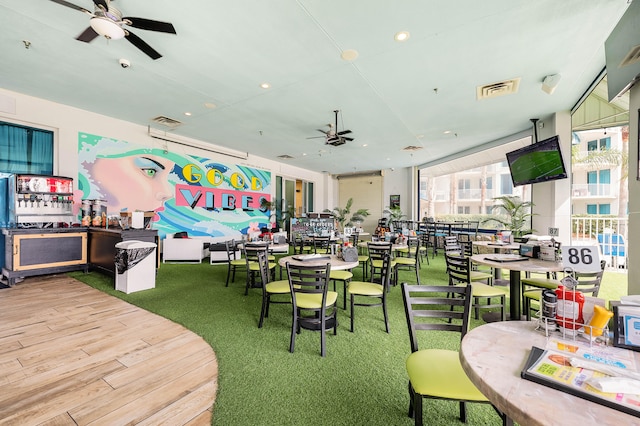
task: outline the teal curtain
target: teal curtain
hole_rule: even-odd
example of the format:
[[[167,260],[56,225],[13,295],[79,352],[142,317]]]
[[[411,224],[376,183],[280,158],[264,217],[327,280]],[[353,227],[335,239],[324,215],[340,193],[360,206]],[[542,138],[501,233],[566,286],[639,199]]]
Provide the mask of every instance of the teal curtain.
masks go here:
[[[53,172],[52,166],[53,152],[53,136],[52,132],[33,129],[32,132],[31,155],[31,172],[35,174],[52,174]]]
[[[27,172],[28,157],[27,153],[28,145],[28,129],[20,127],[4,124],[0,124],[0,171],[12,173]]]
[[[5,123],[0,122],[0,172],[16,173],[53,174],[53,132],[22,126]]]

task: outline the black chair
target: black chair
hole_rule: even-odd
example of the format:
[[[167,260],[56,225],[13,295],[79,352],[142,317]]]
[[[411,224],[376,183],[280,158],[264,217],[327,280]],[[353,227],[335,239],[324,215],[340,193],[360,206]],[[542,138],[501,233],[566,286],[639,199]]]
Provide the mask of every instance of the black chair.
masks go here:
[[[598,297],[603,275],[606,267],[606,260],[601,260],[600,265],[600,270],[595,272],[574,272],[573,275],[578,283],[576,289],[586,295],[589,295],[593,297]],[[539,304],[543,290],[546,289],[554,290],[563,283],[559,280],[555,280],[549,279],[537,289],[530,290],[523,292],[523,309],[526,316],[527,320],[531,320],[531,311],[533,307],[530,301],[535,301]]]
[[[249,289],[263,286],[264,282],[257,283],[256,278],[260,273],[260,267],[258,261],[258,253],[263,253],[268,260],[270,258],[267,245],[252,245],[245,243],[243,246],[243,253],[245,261],[247,275],[246,282],[245,295],[248,295]],[[275,278],[275,271],[277,264],[271,261],[268,263],[270,274],[272,279]]]
[[[226,285],[228,288],[230,276],[232,282],[235,282],[235,274],[237,269],[246,267],[246,263],[244,259],[237,259],[236,254],[236,244],[234,240],[225,241],[228,263],[228,268],[226,280]]]
[[[300,333],[302,328],[321,332],[321,356],[324,357],[326,353],[326,342],[325,331],[332,328],[337,335],[337,312],[336,303],[338,294],[334,291],[328,291],[330,268],[329,262],[324,266],[295,266],[287,262],[286,266],[288,274],[289,286],[292,295],[293,313],[290,346],[290,352],[294,352],[296,334]]]
[[[402,291],[411,347],[411,353],[406,361],[406,367],[409,378],[409,390],[410,402],[408,416],[413,417],[416,426],[423,425],[423,398],[443,399],[459,401],[460,421],[466,422],[466,402],[491,403],[468,378],[461,365],[458,351],[433,348],[419,350],[417,331],[431,331],[459,333],[461,341],[468,330],[472,294],[470,286],[458,287],[422,285],[409,285],[403,282]],[[499,412],[504,424],[509,424],[508,419]],[[435,337],[432,342],[439,342]]]
[[[313,242],[313,247],[314,253],[319,254],[331,254],[331,242],[330,237],[326,236],[327,237],[321,236],[314,236],[312,240]]]
[[[269,307],[271,303],[276,303],[280,304],[284,303],[289,304],[291,303],[291,294],[288,280],[271,281],[271,272],[267,254],[267,251],[257,251],[257,260],[262,286],[262,304],[260,317],[258,327],[261,328],[263,324],[264,318],[268,317],[269,311]],[[283,299],[281,300],[272,300],[271,296],[281,295]]]
[[[350,295],[351,323],[350,332],[354,331],[355,306],[372,307],[382,306],[386,332],[389,333],[389,328],[387,308],[387,294],[389,290],[390,281],[392,273],[391,258],[386,252],[383,258],[382,275],[382,284],[362,281],[352,281],[349,285],[347,291]],[[360,301],[356,303],[356,298]]]
[[[416,283],[420,285],[420,277],[419,273],[420,265],[420,254],[419,249],[420,243],[417,237],[409,237],[407,240],[408,247],[406,251],[406,256],[397,256],[395,259],[395,276],[398,277],[399,271],[406,270],[415,272],[416,279]]]
[[[369,281],[372,282],[382,283],[382,274],[383,260],[386,255],[392,258],[392,242],[367,242],[367,248],[369,255],[369,262],[370,268]],[[392,259],[392,268],[395,268],[395,263]]]
[[[363,280],[367,281],[368,271],[367,272],[368,266],[369,258],[368,254],[361,254],[361,249],[359,246],[359,233],[356,232],[350,235],[350,241],[353,246],[357,248],[359,253],[358,258],[359,265],[361,266],[363,273]]]
[[[475,313],[475,318],[479,319],[479,309],[500,308],[501,316],[502,321],[506,320],[506,312],[505,308],[506,302],[506,292],[504,289],[492,286],[488,284],[493,278],[492,274],[472,270],[471,263],[469,258],[461,255],[447,253],[445,256],[450,286],[468,286],[472,288],[473,306]],[[486,299],[488,303],[484,304],[479,303],[481,299]],[[500,302],[492,303],[493,298],[498,298]],[[483,283],[478,281],[485,281],[488,283]]]

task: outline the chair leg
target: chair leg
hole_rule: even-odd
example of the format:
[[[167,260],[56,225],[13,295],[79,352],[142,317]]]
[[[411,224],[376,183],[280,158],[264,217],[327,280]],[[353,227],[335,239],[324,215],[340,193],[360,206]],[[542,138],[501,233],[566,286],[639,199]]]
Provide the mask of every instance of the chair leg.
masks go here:
[[[466,410],[466,403],[462,401],[461,400],[459,404],[460,414],[460,418],[461,422],[466,423],[467,419]]]
[[[326,339],[325,326],[326,324],[325,319],[325,315],[321,312],[320,311],[320,315],[322,315],[321,323],[321,327],[320,331],[321,335],[321,356],[325,358],[326,352]]]
[[[529,321],[531,320],[530,309],[530,299],[526,297],[524,299],[523,308],[525,312],[526,320]]]
[[[264,319],[268,314],[267,310],[268,308],[268,304],[269,302],[267,298],[263,298],[261,312],[258,328],[262,328]]]
[[[385,324],[386,332],[389,333],[389,328],[388,315],[386,302],[385,304],[383,300],[382,305],[383,311]]]
[[[225,287],[228,287],[229,285],[229,280],[231,273],[231,268],[232,268],[230,263],[229,262],[228,267],[226,279],[226,282]]]
[[[350,330],[353,334],[354,330],[354,305],[355,307],[354,299],[355,297],[352,293],[350,296],[350,314],[351,312],[350,319]]]
[[[414,415],[414,403],[413,405],[414,397],[414,392],[411,384],[410,381],[408,385],[409,395],[409,402],[408,417],[413,419]]]
[[[345,280],[343,282],[343,309],[346,310],[347,308],[347,292],[348,282],[349,281]]]
[[[297,332],[298,327],[297,318],[297,314],[294,309],[291,333],[290,346],[289,350],[292,354],[294,352],[295,340],[295,336]]]
[[[423,421],[422,416],[423,416],[422,409],[422,395],[415,393],[414,394],[414,420],[415,426],[421,426],[423,425]]]

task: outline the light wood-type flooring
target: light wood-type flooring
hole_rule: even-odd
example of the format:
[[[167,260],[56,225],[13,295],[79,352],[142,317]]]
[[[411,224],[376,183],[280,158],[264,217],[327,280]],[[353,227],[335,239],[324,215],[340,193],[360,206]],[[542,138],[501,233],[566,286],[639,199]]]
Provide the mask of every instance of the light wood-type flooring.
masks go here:
[[[0,290],[0,425],[123,425],[130,424],[153,425],[209,425],[217,388],[218,367],[214,351],[202,338],[179,325],[101,292],[64,275],[29,278],[11,288]]]

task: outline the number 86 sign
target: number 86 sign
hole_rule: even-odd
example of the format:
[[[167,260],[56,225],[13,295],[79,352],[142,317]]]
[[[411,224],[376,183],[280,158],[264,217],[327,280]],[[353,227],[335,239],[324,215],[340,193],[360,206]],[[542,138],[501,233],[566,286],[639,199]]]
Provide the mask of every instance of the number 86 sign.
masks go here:
[[[598,247],[592,246],[569,246],[567,247],[562,247],[562,264],[564,268],[571,268],[577,272],[596,272],[600,271],[600,255]]]

